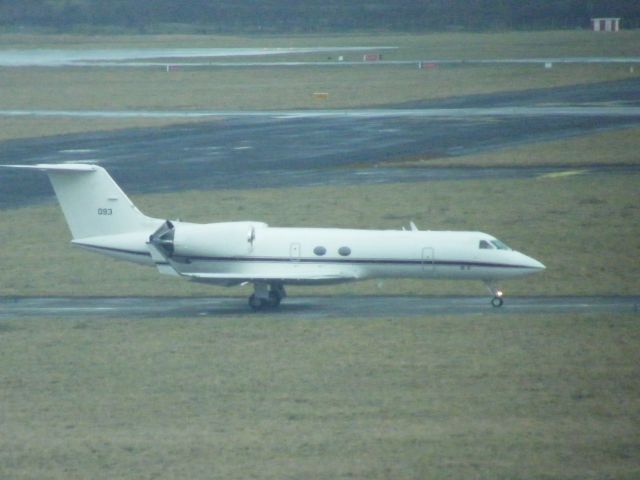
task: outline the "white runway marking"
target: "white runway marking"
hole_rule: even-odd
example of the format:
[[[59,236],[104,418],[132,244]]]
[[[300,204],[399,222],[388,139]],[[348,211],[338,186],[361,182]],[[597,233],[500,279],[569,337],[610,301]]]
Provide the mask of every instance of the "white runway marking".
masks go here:
[[[67,149],[65,150],[60,150],[60,153],[67,154],[84,154],[96,152],[95,151],[94,149]]]
[[[325,110],[252,111],[232,110],[183,111],[177,110],[160,111],[138,110],[51,110],[40,109],[30,110],[0,110],[0,116],[13,117],[67,117],[92,118],[220,118],[265,117],[283,119],[308,118],[383,118],[417,117],[424,118],[456,118],[507,117],[543,117],[550,116],[573,117],[640,117],[640,106],[626,106],[528,107],[519,107],[457,108],[387,109],[347,109]]]

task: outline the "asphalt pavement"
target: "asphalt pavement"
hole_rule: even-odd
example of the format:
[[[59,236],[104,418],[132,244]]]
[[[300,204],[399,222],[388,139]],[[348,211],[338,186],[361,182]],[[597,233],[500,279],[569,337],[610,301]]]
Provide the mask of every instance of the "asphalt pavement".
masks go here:
[[[192,189],[223,189],[421,181],[451,179],[532,177],[563,169],[499,169],[471,168],[433,169],[375,168],[382,161],[420,156],[444,158],[502,149],[511,146],[563,138],[592,132],[640,125],[640,78],[607,83],[470,96],[389,106],[381,110],[405,110],[405,115],[378,116],[366,114],[367,109],[353,109],[349,115],[310,116],[308,112],[290,112],[286,115],[231,115],[193,124],[15,140],[0,143],[0,160],[4,164],[96,162],[106,167],[128,193],[162,192]],[[22,171],[0,171],[0,209],[53,199],[46,177]],[[410,114],[411,111],[440,110],[437,116]],[[610,110],[611,105],[621,109],[619,116]],[[519,114],[498,114],[519,108]],[[617,171],[615,167],[603,167],[598,171]],[[554,107],[542,115],[540,108]],[[602,109],[602,114],[594,113],[593,107]],[[571,115],[566,115],[566,109],[574,109]]]
[[[396,318],[413,316],[450,315],[507,315],[530,314],[603,313],[640,313],[640,296],[563,296],[507,297],[503,306],[499,308],[491,307],[488,297],[445,296],[427,297],[403,296],[329,296],[297,297],[286,298],[278,309],[256,312],[252,311],[243,297],[184,298],[126,297],[88,298],[84,297],[0,297],[0,319],[49,317],[62,318],[158,318],[163,317],[180,318],[209,317],[213,318],[248,314],[292,318],[302,317],[307,318]]]

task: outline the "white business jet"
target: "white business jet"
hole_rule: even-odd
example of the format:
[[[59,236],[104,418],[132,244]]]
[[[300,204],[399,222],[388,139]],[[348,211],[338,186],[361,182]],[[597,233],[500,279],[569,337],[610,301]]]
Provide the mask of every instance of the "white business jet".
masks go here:
[[[141,213],[102,167],[88,164],[39,164],[31,166],[6,166],[44,171],[49,177],[73,237],[72,244],[99,253],[140,264],[154,266],[162,273],[202,283],[232,285],[251,283],[255,287],[248,304],[255,310],[277,307],[286,295],[285,285],[308,285],[331,284],[376,278],[469,279],[484,281],[493,294],[492,305],[497,308],[503,304],[503,295],[496,283],[502,279],[534,273],[545,269],[542,263],[510,248],[492,236],[479,232],[419,231],[412,222],[409,230],[368,230],[317,228],[276,228],[254,221],[199,224],[151,218]]]

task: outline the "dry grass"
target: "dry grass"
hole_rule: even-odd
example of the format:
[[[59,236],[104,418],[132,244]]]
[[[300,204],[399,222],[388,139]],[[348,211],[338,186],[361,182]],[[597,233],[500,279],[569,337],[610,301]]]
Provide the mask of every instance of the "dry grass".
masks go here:
[[[0,438],[0,477],[13,479],[134,478],[255,478],[398,479],[421,478],[636,478],[640,474],[638,420],[640,413],[640,336],[636,316],[593,315],[521,316],[490,316],[312,320],[257,316],[195,319],[25,319],[0,321],[0,395],[2,431]]]
[[[190,111],[218,109],[241,110],[256,110],[315,108],[348,108],[404,102],[480,93],[571,85],[581,78],[583,84],[629,77],[628,69],[620,66],[582,65],[559,66],[549,71],[540,66],[491,65],[487,66],[444,66],[430,71],[404,66],[355,67],[261,68],[237,68],[166,71],[162,68],[117,68],[113,69],[49,68],[20,68],[2,69],[0,96],[0,109],[102,110],[179,110]],[[327,100],[319,101],[312,96],[317,91],[330,93]]]

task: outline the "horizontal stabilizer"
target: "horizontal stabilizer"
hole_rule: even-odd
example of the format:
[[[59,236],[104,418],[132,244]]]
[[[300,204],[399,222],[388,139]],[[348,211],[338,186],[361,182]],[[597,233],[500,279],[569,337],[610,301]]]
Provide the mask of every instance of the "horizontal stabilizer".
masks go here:
[[[96,171],[96,167],[92,165],[84,164],[37,164],[35,165],[0,165],[0,167],[9,168],[32,169],[47,172],[91,172]]]

